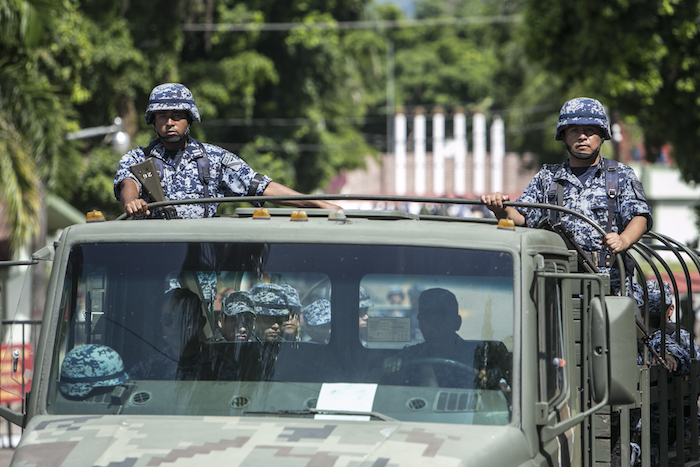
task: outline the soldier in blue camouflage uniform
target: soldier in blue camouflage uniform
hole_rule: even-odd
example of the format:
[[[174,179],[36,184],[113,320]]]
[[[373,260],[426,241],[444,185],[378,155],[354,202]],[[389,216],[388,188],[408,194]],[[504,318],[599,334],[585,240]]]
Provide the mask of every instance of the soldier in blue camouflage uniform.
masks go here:
[[[666,360],[674,375],[683,377],[690,374],[691,358],[695,360],[700,359],[700,348],[692,341],[692,337],[688,331],[669,321],[675,309],[675,298],[670,284],[663,282],[663,297],[658,281],[650,279],[647,284],[649,307],[650,326],[654,328],[649,344],[660,354],[662,349],[660,324],[661,320],[665,320],[667,325],[665,338]],[[660,465],[660,450],[658,445],[660,428],[660,416],[658,404],[652,404],[650,422],[651,428],[651,443],[650,456],[652,465]],[[668,402],[668,418],[669,444],[672,445],[676,437],[676,405],[674,400]],[[695,404],[691,404],[689,398],[685,396],[683,406],[687,413],[684,417],[684,430],[686,447],[691,441],[690,437],[691,433],[690,427],[691,419],[689,415],[689,410],[696,410]],[[676,341],[678,329],[680,332],[680,344]],[[637,431],[641,431],[641,420],[636,427]],[[638,354],[638,364],[642,363],[642,356]]]
[[[323,344],[328,344],[331,332],[331,306],[329,301],[325,299],[320,299],[315,301],[303,309],[302,314],[304,327],[304,331],[309,337],[312,342]]]
[[[418,344],[404,347],[396,356],[386,358],[383,363],[383,384],[422,386],[436,385],[441,387],[464,388],[475,388],[478,372],[475,359],[478,345],[476,341],[465,341],[457,332],[461,326],[462,322],[456,297],[451,291],[441,288],[432,288],[422,291],[418,299],[419,305],[418,319],[425,341]]]
[[[666,353],[671,355],[675,362],[670,362],[675,375],[682,376],[688,375],[690,371],[691,348],[690,344],[692,339],[690,333],[684,329],[680,329],[680,346],[676,341],[677,327],[669,321],[675,309],[674,296],[670,284],[663,282],[665,306],[662,307],[662,294],[657,280],[648,280],[647,286],[649,302],[650,325],[654,330],[651,334],[650,344],[661,355],[661,336],[660,323],[661,319],[666,320]],[[694,359],[700,359],[700,349],[693,343]],[[638,354],[638,364],[642,363],[642,357]]]
[[[163,349],[151,355],[146,359],[136,364],[129,372],[130,377],[135,380],[192,380],[201,378],[200,370],[206,367],[201,358],[201,344],[204,340],[204,327],[206,320],[202,312],[201,300],[197,294],[187,289],[177,288],[166,292],[160,315],[160,321],[163,335],[166,345]]]
[[[218,316],[217,321],[223,340],[239,342],[248,342],[253,340],[253,330],[255,322],[255,303],[252,297],[247,292],[241,291],[233,291],[222,298],[222,313]]]
[[[563,186],[562,206],[578,212],[594,220],[604,229],[610,225],[610,231],[604,236],[587,223],[574,216],[561,214],[561,223],[578,245],[591,254],[591,259],[601,273],[611,273],[611,281],[617,280],[617,287],[619,291],[619,277],[615,262],[606,256],[623,252],[640,239],[652,226],[652,217],[642,186],[631,168],[618,162],[618,192],[616,196],[617,205],[609,225],[609,206],[605,183],[605,159],[598,155],[603,142],[611,138],[610,125],[604,108],[600,102],[594,99],[582,97],[567,101],[561,109],[555,135],[555,139],[563,142],[569,155],[568,160],[561,164],[545,164],[535,176],[521,196],[516,201],[521,202],[557,204],[551,195],[553,186]],[[510,196],[497,192],[480,197],[498,219],[509,218],[517,224],[536,228],[547,214],[547,210],[507,207],[502,206],[504,201],[508,201]]]
[[[273,342],[278,341],[297,341],[298,325],[297,315],[301,310],[301,305],[297,291],[292,286],[266,283],[261,283],[253,286],[249,292],[255,302],[256,322],[256,335],[263,341]]]
[[[103,345],[93,344],[86,344],[71,349],[66,355],[61,365],[59,388],[62,394],[70,399],[82,399],[92,395],[102,390],[107,391],[128,381],[129,377],[125,371],[123,362],[119,354],[111,348]]]
[[[143,147],[132,149],[121,158],[114,182],[115,199],[122,202],[125,212],[132,216],[159,217],[158,213],[147,210],[147,203],[153,201],[142,190],[142,186],[129,169],[132,165],[142,162],[149,157],[159,160],[157,164],[162,164],[161,185],[167,200],[180,200],[210,197],[215,198],[227,196],[262,195],[275,196],[301,194],[253,171],[244,161],[234,154],[218,146],[200,143],[189,136],[191,122],[200,122],[201,118],[191,92],[183,84],[167,83],[155,87],[151,93],[145,115],[146,124],[153,125],[160,140],[147,155]],[[217,204],[189,204],[175,207],[180,218],[197,218],[214,216]],[[291,206],[338,209],[339,206],[321,201],[279,202]],[[203,157],[208,158],[210,181],[206,187],[200,177],[198,159]]]

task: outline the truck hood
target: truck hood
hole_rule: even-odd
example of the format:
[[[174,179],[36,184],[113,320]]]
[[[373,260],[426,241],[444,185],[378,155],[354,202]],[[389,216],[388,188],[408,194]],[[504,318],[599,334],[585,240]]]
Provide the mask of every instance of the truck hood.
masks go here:
[[[295,418],[139,416],[37,416],[32,419],[13,457],[12,466],[115,466],[274,465],[297,466],[364,466],[429,465],[452,466],[519,465],[527,463],[532,457],[522,431],[512,427],[472,426],[421,423],[299,419]]]

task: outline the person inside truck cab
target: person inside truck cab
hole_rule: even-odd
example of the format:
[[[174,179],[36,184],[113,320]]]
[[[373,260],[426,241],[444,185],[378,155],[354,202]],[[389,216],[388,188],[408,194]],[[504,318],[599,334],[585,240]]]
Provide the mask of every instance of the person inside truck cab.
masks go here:
[[[270,177],[257,173],[236,155],[220,147],[195,140],[190,136],[191,123],[202,121],[192,94],[188,88],[178,83],[167,83],[156,86],[151,92],[145,114],[146,125],[153,125],[157,136],[147,148],[138,147],[127,152],[121,159],[114,180],[114,192],[116,199],[122,203],[125,213],[132,216],[159,217],[158,213],[149,211],[146,204],[153,202],[129,168],[152,157],[155,163],[166,200],[177,200],[231,196],[249,196],[264,195],[268,196],[297,195],[301,193],[273,181]],[[193,218],[212,217],[216,212],[217,204],[190,204],[175,206],[179,218]],[[337,205],[322,201],[310,200],[306,201],[286,201],[277,203],[291,206],[339,209]]]
[[[247,292],[241,291],[234,291],[224,296],[222,300],[222,310],[217,319],[219,330],[224,340],[231,342],[248,342],[253,340],[253,330],[255,323],[255,303],[252,298]]]
[[[146,359],[136,364],[129,372],[131,378],[137,380],[159,380],[196,379],[200,364],[201,345],[204,341],[204,328],[206,320],[203,314],[201,300],[197,294],[187,289],[177,288],[170,290],[166,293],[160,313],[160,323],[162,330],[162,336],[166,346]]]
[[[545,164],[535,176],[516,202],[555,204],[571,209],[593,220],[606,231],[604,235],[584,221],[574,216],[537,208],[504,207],[503,202],[510,200],[509,196],[500,192],[482,195],[481,200],[498,219],[509,218],[517,225],[539,228],[544,222],[561,223],[574,242],[581,246],[591,263],[602,273],[610,273],[614,291],[619,291],[619,275],[615,255],[623,252],[640,239],[652,226],[652,216],[642,185],[631,168],[618,162],[609,160],[599,156],[604,141],[611,139],[609,119],[603,106],[597,99],[579,97],[566,102],[561,109],[555,132],[555,140],[562,141],[569,158],[561,164]]]
[[[249,292],[255,303],[256,320],[255,327],[255,334],[260,340],[269,342],[282,341],[293,341],[297,340],[299,328],[297,315],[301,310],[301,305],[298,294],[295,289],[288,285],[282,285],[266,283],[261,283],[253,286]]]
[[[369,294],[365,287],[361,286],[359,288],[359,304],[358,308],[359,312],[359,334],[361,343],[364,345],[367,343],[367,325],[369,317],[368,312],[369,308],[373,306],[373,303]]]
[[[388,357],[384,362],[385,384],[398,384],[420,386],[433,386],[463,388],[474,388],[477,374],[474,366],[475,354],[478,344],[471,341],[466,341],[457,334],[462,322],[456,297],[452,292],[441,288],[432,288],[423,291],[418,298],[418,319],[424,342],[403,348],[395,357]]]
[[[310,342],[322,344],[328,344],[330,340],[331,330],[331,306],[329,301],[325,299],[320,299],[315,301],[303,309],[302,313],[303,323],[303,331],[309,338]]]

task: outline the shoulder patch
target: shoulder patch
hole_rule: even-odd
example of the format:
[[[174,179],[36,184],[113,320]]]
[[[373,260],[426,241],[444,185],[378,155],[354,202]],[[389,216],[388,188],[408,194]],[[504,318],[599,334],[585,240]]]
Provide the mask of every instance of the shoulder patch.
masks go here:
[[[229,169],[236,171],[240,169],[243,163],[236,157],[229,153],[223,156],[222,161],[222,166]]]
[[[636,198],[642,201],[647,202],[646,196],[643,187],[642,183],[638,180],[633,180],[632,183],[632,187],[634,191]]]

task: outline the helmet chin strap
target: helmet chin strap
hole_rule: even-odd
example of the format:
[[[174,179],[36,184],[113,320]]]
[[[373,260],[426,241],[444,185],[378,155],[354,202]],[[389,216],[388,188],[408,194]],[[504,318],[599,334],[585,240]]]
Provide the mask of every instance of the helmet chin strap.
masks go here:
[[[156,129],[156,132],[162,141],[169,143],[175,143],[179,142],[185,138],[187,138],[190,132],[190,126],[188,123],[188,126],[186,130],[182,136],[176,136],[164,137],[159,134]]]
[[[578,159],[583,160],[595,159],[598,155],[602,146],[603,142],[601,140],[601,144],[590,154],[581,152],[576,152],[571,150],[570,146],[565,143],[564,144],[568,153],[574,157]]]

